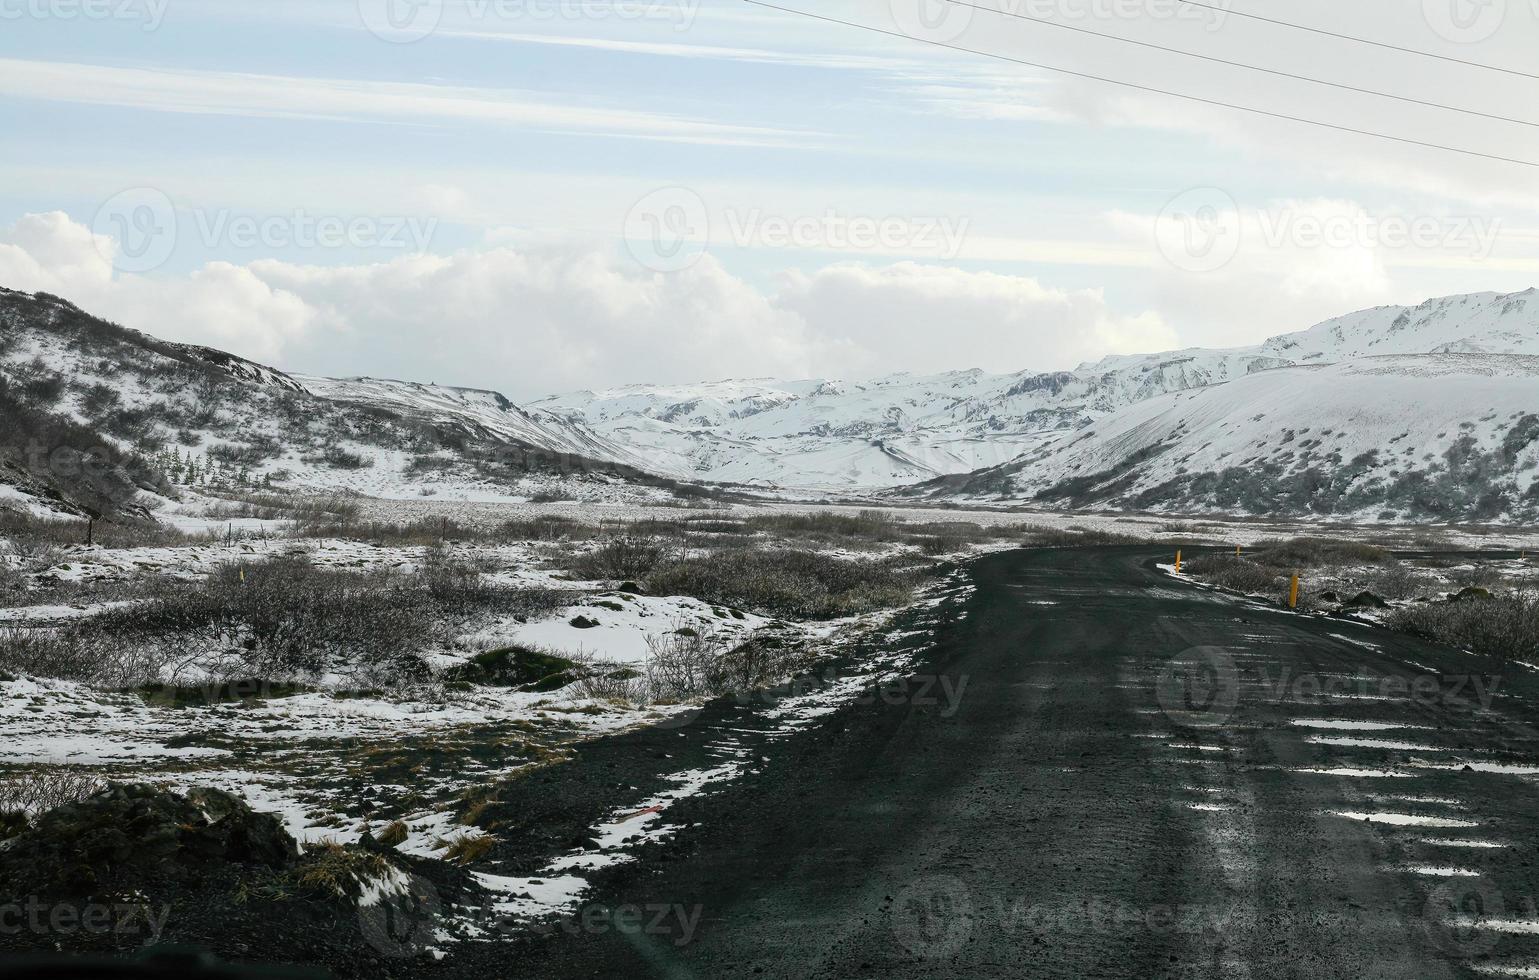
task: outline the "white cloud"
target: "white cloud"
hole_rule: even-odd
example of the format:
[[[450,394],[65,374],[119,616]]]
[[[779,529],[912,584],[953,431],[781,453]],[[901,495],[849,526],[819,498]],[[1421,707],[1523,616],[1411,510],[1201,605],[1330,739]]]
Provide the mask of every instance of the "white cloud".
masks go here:
[[[1347,312],[1382,304],[1414,304],[1433,296],[1468,291],[1471,275],[1488,288],[1516,290],[1528,287],[1539,265],[1532,234],[1480,215],[1452,212],[1371,211],[1356,201],[1330,198],[1277,199],[1246,206],[1216,188],[1197,188],[1177,198],[1159,215],[1112,212],[1105,219],[1112,232],[1129,244],[1152,242],[1166,263],[1153,281],[1151,302],[1181,326],[1184,343],[1207,346],[1231,346],[1298,329]]]
[[[976,367],[995,371],[1060,368],[1107,354],[1159,350],[1177,345],[1177,334],[1154,312],[1125,317],[1110,310],[1100,290],[1063,291],[1046,286],[1035,279],[904,262],[884,267],[852,264],[829,266],[814,273],[789,273],[775,302],[800,316],[817,336],[839,338],[857,360],[850,369],[865,373],[904,370],[924,371]]]
[[[61,295],[94,314],[175,341],[208,344],[258,359],[277,359],[296,341],[304,338],[315,314],[299,297],[266,284],[249,269],[222,262],[211,263],[186,278],[162,281],[133,276],[114,276],[111,261],[116,243],[96,235],[61,212],[28,215],[0,234],[0,284],[30,292],[43,291]]]
[[[277,118],[362,120],[395,124],[404,119],[441,125],[446,121],[480,122],[546,131],[575,132],[676,142],[733,145],[784,145],[792,142],[792,131],[717,122],[664,113],[554,101],[534,91],[344,79],[129,67],[0,58],[0,92],[11,99],[39,99],[167,112]]]
[[[287,368],[331,375],[367,374],[496,388],[520,400],[571,389],[751,376],[846,376],[980,366],[995,371],[1066,366],[1108,353],[1161,349],[1176,344],[1176,335],[1156,314],[1119,315],[1097,290],[1059,291],[1032,279],[903,262],[884,266],[845,264],[785,275],[775,290],[763,290],[731,274],[711,255],[679,274],[657,275],[599,249],[493,247],[446,256],[416,255],[376,264],[324,268],[263,259],[246,266],[212,262],[189,276],[151,279],[110,273],[107,247],[62,214],[29,216],[0,238],[0,284],[62,294],[89,311],[168,339],[209,344]]]

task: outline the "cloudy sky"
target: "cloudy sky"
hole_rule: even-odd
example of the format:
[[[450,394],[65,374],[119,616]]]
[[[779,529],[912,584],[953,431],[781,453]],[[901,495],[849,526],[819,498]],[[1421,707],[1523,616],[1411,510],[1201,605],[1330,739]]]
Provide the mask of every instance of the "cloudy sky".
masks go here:
[[[580,388],[753,376],[868,376],[897,371],[1056,369],[1112,353],[1245,344],[1357,308],[1479,290],[1518,291],[1539,278],[1539,0],[1212,0],[785,0],[785,10],[726,0],[0,0],[0,286],[60,293],[94,312],[171,339],[208,343],[303,373],[376,375],[497,388],[518,399]]]

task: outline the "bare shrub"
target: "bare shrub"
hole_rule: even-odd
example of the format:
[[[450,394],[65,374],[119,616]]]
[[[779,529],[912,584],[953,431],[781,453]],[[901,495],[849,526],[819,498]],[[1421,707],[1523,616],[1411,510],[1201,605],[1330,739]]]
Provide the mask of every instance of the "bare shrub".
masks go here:
[[[51,766],[8,776],[0,780],[0,813],[18,813],[37,815],[65,805],[85,800],[103,788],[104,783],[93,774],[64,766]]]
[[[43,676],[66,677],[114,686],[140,683],[145,670],[172,681],[182,668],[192,666],[222,674],[276,678],[313,676],[328,670],[348,668],[366,672],[372,681],[421,682],[431,674],[419,654],[436,643],[444,643],[470,617],[493,610],[504,615],[537,615],[558,608],[569,596],[555,590],[498,588],[486,584],[477,570],[434,551],[417,573],[332,571],[315,568],[303,554],[219,567],[203,583],[161,583],[146,601],[73,622],[53,635],[0,644],[0,666]]]
[[[6,602],[9,595],[23,592],[26,587],[26,578],[24,572],[17,566],[5,560],[0,555],[0,606]]]
[[[338,497],[306,496],[290,496],[278,494],[250,494],[224,493],[220,501],[207,509],[208,516],[220,519],[243,518],[266,520],[293,520],[299,529],[317,525],[345,525],[357,519],[362,510],[357,502]]]
[[[336,446],[326,448],[318,457],[306,457],[305,462],[321,462],[335,469],[350,470],[359,470],[370,468],[374,465],[373,459],[356,452]]]
[[[47,570],[58,563],[61,553],[59,542],[43,537],[23,537],[8,539],[0,553],[12,559],[15,565],[25,573],[34,573]]]
[[[1505,580],[1501,570],[1484,563],[1477,563],[1471,566],[1454,568],[1451,574],[1452,581],[1461,588],[1472,587],[1491,589],[1503,585]]]
[[[1470,650],[1479,655],[1532,662],[1539,658],[1539,592],[1510,592],[1484,597],[1471,597],[1460,600],[1418,603],[1393,611],[1385,620],[1390,626],[1417,635]]]
[[[649,700],[646,679],[642,673],[631,667],[599,659],[589,651],[580,650],[570,658],[578,665],[578,691],[587,698],[628,708],[644,704]]]
[[[85,543],[87,536],[87,523],[83,520],[60,520],[40,518],[18,512],[0,509],[0,538],[6,539],[8,546],[27,552],[43,547],[57,548]],[[194,537],[169,526],[147,522],[116,522],[98,521],[93,528],[94,543],[107,548],[125,548],[180,545],[195,541]]]
[[[157,649],[125,645],[99,635],[78,635],[72,630],[9,628],[0,631],[0,673],[82,681],[114,687],[133,687],[158,680],[169,655]]]
[[[594,533],[591,528],[574,519],[552,515],[541,515],[527,520],[509,520],[500,525],[492,534],[495,539],[505,541],[525,541],[546,542],[587,539]]]
[[[608,538],[587,552],[574,556],[567,566],[570,572],[590,580],[642,579],[674,555],[675,551],[672,546],[652,538],[628,534]]]
[[[717,665],[726,645],[713,634],[675,624],[675,630],[661,636],[649,635],[646,640],[649,652],[645,670],[649,691],[655,700],[674,702],[721,693],[717,675]]]
[[[1125,533],[1106,530],[1072,526],[1068,528],[1048,528],[1034,527],[1027,530],[1021,543],[1025,547],[1081,547],[1099,545],[1135,544],[1147,543],[1149,539]]]
[[[740,606],[766,615],[818,619],[855,615],[906,603],[918,581],[914,573],[884,561],[857,561],[806,551],[754,549],[733,549],[682,559],[660,567],[645,580],[651,592],[660,595],[685,595],[731,606]]]
[[[806,663],[800,653],[766,637],[751,637],[744,643],[732,648],[719,636],[678,625],[671,633],[648,637],[649,656],[646,665],[647,686],[653,700],[667,703],[745,693],[779,683]]]
[[[1379,545],[1345,540],[1299,537],[1285,540],[1272,539],[1259,542],[1253,547],[1253,557],[1258,561],[1282,567],[1323,567],[1386,562],[1392,559],[1390,553]]]
[[[754,515],[746,519],[745,524],[748,529],[780,537],[798,536],[827,541],[855,539],[871,542],[898,542],[905,538],[905,525],[892,514],[883,511],[863,510],[853,515],[834,512],[787,513]]]
[[[787,647],[768,637],[754,636],[742,644],[722,654],[715,665],[712,682],[718,694],[734,694],[752,691],[777,684],[808,665],[814,658],[796,649]]]
[[[1244,593],[1273,595],[1283,588],[1283,579],[1275,568],[1265,567],[1242,557],[1231,555],[1205,555],[1191,558],[1184,567],[1190,574],[1225,588]]]
[[[1384,599],[1410,599],[1437,589],[1437,580],[1399,561],[1392,561],[1370,570],[1360,576],[1362,587]]]

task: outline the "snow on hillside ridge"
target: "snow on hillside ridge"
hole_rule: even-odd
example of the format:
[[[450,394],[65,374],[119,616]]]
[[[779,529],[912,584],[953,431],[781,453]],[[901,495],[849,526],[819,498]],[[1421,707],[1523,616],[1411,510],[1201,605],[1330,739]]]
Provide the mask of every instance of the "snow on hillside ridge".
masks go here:
[[[46,409],[98,433],[124,453],[196,455],[203,478],[214,463],[243,480],[393,499],[492,501],[538,497],[621,502],[672,498],[678,480],[717,481],[812,493],[896,490],[913,495],[1010,502],[1039,498],[1058,504],[1269,513],[1525,514],[1534,495],[1524,434],[1539,388],[1521,365],[1539,354],[1539,292],[1474,294],[1360,311],[1249,347],[1111,356],[1069,371],[992,374],[977,370],[892,375],[867,381],[739,379],[687,385],[640,385],[555,396],[522,407],[493,391],[367,378],[333,379],[290,374],[208,348],[172,344],[104,323],[57,298],[0,290],[0,378],[49,400]],[[0,483],[36,499],[50,488],[16,469],[23,458],[0,446]],[[1286,383],[1300,404],[1293,415],[1234,402]],[[1499,485],[1482,497],[1450,482],[1462,466]],[[1273,489],[1249,487],[1238,465],[1269,475]],[[1304,446],[1328,427],[1334,440],[1353,438],[1334,447]],[[1410,480],[1432,480],[1437,491],[1408,498]],[[1319,369],[1374,361],[1376,373]],[[1411,415],[1437,424],[1435,433],[1399,423]],[[1372,449],[1394,466],[1352,462]],[[1183,415],[1178,406],[1205,406],[1206,417]],[[1368,383],[1385,376],[1409,379],[1405,384]],[[1426,411],[1413,398],[1449,409]],[[1115,470],[1115,481],[1091,478]]]
[[[436,418],[450,418],[481,426],[500,437],[551,450],[594,459],[620,462],[640,467],[646,462],[626,447],[601,436],[584,425],[543,410],[525,410],[496,391],[370,378],[333,379],[302,375],[293,376],[312,394],[335,401],[369,405]]]
[[[629,463],[632,454],[578,425],[542,412],[526,412],[496,393],[389,382],[307,380],[210,348],[170,343],[101,320],[57,297],[0,289],[0,388],[13,424],[0,427],[0,476],[5,510],[22,496],[51,512],[100,516],[162,510],[177,486],[256,490],[267,487],[400,498],[436,497],[449,500],[524,500],[536,495],[591,500],[673,499],[673,483]],[[105,454],[112,466],[80,465],[84,454]]]
[[[1539,517],[1539,356],[1445,353],[1364,356],[1331,364],[1303,364],[1256,373],[1231,382],[1151,398],[1100,420],[1069,441],[1043,447],[1008,464],[915,490],[955,498],[1035,499],[1049,505],[1121,509],[1280,514],[1323,514],[1360,519],[1512,520]]]
[[[1380,307],[1353,313],[1249,347],[1110,356],[1071,371],[994,374],[973,370],[926,375],[899,374],[867,381],[745,379],[686,385],[640,385],[554,396],[532,403],[628,446],[653,469],[705,479],[765,485],[854,491],[898,486],[995,467],[1062,442],[1087,425],[1150,398],[1243,378],[1257,372],[1294,365],[1328,363],[1368,355],[1453,352],[1539,355],[1539,292],[1483,293],[1430,300],[1416,307]]]

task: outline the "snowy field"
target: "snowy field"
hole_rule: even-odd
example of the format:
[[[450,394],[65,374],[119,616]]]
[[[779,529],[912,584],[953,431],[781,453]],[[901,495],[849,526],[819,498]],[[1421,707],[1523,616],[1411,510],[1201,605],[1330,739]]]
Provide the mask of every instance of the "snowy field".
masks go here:
[[[1337,534],[1360,540],[1379,541],[1394,547],[1414,548],[1423,543],[1442,548],[1539,548],[1539,527],[1441,523],[1363,524],[1335,521],[1253,519],[1207,515],[1193,516],[1033,509],[895,506],[881,499],[835,503],[765,501],[760,504],[724,504],[701,509],[633,503],[481,501],[444,501],[359,499],[363,519],[387,522],[408,522],[446,517],[469,526],[490,528],[510,519],[527,519],[547,515],[596,524],[621,523],[653,519],[670,520],[686,515],[712,514],[730,518],[765,513],[799,514],[880,512],[902,522],[969,522],[984,526],[1052,531],[1075,529],[1152,538],[1183,536],[1218,543],[1249,545],[1264,539]]]

